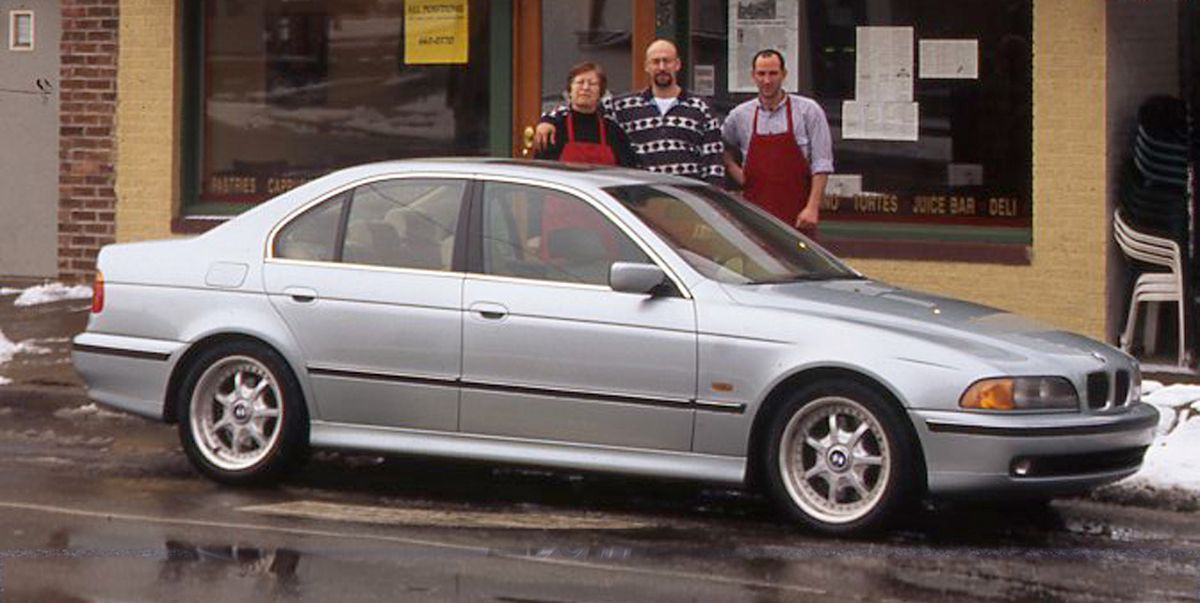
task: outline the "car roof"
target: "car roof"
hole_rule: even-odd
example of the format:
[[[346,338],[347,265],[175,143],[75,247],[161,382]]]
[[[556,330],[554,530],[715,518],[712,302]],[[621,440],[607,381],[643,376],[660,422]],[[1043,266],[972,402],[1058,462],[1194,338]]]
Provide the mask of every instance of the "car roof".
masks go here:
[[[522,177],[544,181],[600,187],[640,184],[694,185],[699,181],[683,177],[656,173],[638,169],[537,160],[473,157],[446,157],[442,158],[408,159],[380,162],[372,165],[390,172],[431,171],[447,171],[488,176]]]

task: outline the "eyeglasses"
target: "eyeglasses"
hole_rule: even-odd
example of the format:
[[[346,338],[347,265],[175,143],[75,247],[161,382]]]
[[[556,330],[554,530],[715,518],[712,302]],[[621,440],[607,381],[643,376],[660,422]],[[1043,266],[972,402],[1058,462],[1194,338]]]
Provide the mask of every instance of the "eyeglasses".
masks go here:
[[[593,88],[600,88],[601,85],[599,81],[595,80],[575,80],[571,82],[571,86],[577,88],[584,88],[588,87]]]

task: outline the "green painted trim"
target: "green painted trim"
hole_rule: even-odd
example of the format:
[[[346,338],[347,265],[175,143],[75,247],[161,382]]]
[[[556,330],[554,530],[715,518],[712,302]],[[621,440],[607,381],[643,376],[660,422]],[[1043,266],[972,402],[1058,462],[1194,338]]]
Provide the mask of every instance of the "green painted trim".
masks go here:
[[[906,224],[822,221],[820,227],[821,234],[837,238],[855,238],[881,240],[925,240],[955,242],[1016,244],[1027,245],[1032,243],[1031,230],[1026,228],[991,227],[979,226],[925,224]]]
[[[498,157],[507,157],[511,155],[512,141],[510,124],[513,118],[513,108],[512,104],[513,86],[512,58],[513,54],[512,39],[513,13],[512,0],[492,0],[490,4],[489,25],[490,50],[489,119],[489,143],[490,155]]]
[[[203,202],[195,201],[187,209],[184,216],[228,216],[237,215],[258,205],[257,203],[226,202],[216,201]]]
[[[179,213],[184,214],[191,213],[199,198],[200,150],[200,129],[201,81],[202,77],[204,12],[202,2],[195,0],[186,0],[182,3],[180,25],[180,59],[183,76],[181,90],[180,175],[180,200]]]

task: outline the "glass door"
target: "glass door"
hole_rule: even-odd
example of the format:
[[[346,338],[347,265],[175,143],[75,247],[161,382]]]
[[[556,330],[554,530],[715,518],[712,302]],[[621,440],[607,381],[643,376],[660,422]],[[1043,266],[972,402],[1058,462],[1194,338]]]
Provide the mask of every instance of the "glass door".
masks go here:
[[[517,0],[514,5],[514,92],[513,155],[518,158],[531,156],[532,133],[540,113],[563,102],[566,73],[574,65],[585,60],[599,64],[606,70],[610,93],[619,94],[647,85],[641,59],[642,51],[654,37],[654,2],[650,0]]]

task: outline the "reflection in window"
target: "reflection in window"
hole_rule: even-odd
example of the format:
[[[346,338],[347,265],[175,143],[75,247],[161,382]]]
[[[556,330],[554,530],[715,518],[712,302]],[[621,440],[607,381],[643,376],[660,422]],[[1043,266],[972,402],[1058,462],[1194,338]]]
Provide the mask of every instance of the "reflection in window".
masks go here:
[[[455,237],[465,185],[463,181],[405,180],[372,183],[355,189],[348,218],[342,260],[349,263],[434,270],[451,270]]]
[[[202,101],[198,131],[201,154],[200,200],[258,202],[335,169],[366,162],[407,157],[487,154],[489,94],[487,0],[469,1],[469,59],[467,64],[413,65],[404,64],[404,0],[375,0],[371,2],[249,0],[237,2],[204,2]]]
[[[274,248],[274,256],[280,258],[313,261],[335,261],[335,256],[337,235],[346,194],[341,194],[310,209],[286,225],[277,235]]]
[[[486,274],[607,286],[611,264],[618,261],[645,263],[651,261],[631,240],[600,213],[582,200],[562,192],[534,187],[490,183],[485,187],[483,261]]]
[[[794,229],[720,190],[707,186],[669,186],[627,185],[604,189],[663,239],[698,272],[717,281],[734,284],[858,278],[857,274],[811,244]]]

